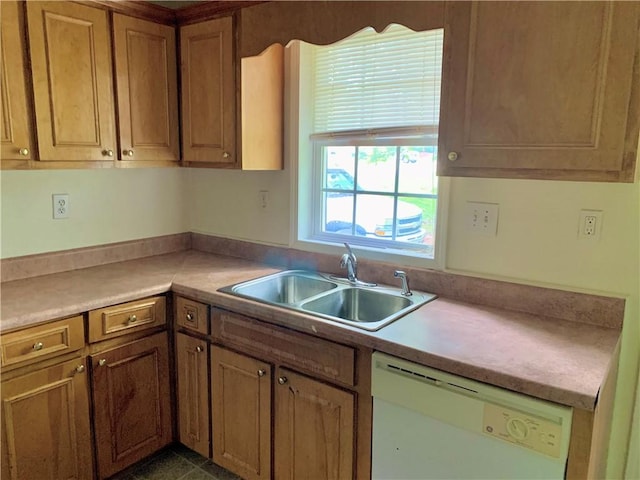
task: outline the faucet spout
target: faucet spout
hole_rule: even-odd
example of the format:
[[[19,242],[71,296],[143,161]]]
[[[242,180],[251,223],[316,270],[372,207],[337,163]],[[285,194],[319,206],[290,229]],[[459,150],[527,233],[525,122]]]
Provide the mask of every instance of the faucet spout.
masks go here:
[[[343,254],[340,264],[341,268],[347,268],[347,277],[349,281],[353,283],[357,283],[357,259],[350,247],[348,243],[345,242],[344,244],[348,252],[348,253]]]

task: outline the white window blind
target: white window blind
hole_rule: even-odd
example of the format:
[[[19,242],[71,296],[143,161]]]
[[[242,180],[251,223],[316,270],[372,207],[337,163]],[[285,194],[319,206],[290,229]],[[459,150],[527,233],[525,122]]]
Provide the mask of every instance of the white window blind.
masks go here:
[[[420,32],[415,32],[405,27],[392,24],[381,34],[370,27],[335,44],[315,47],[315,95],[314,130],[316,134],[345,131],[374,131],[378,129],[404,127],[433,127],[438,125],[439,114],[442,56],[443,29]]]

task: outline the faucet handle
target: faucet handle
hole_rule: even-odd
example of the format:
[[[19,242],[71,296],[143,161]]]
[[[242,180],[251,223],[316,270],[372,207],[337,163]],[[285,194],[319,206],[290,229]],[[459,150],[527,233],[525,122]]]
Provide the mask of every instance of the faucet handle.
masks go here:
[[[349,255],[353,258],[355,259],[356,258],[350,246],[347,242],[344,242],[344,244],[347,250]]]
[[[396,278],[400,278],[402,282],[402,290],[401,295],[406,296],[410,296],[413,294],[410,288],[409,283],[409,279],[405,271],[400,270],[396,270],[395,272],[394,270],[394,277]]]

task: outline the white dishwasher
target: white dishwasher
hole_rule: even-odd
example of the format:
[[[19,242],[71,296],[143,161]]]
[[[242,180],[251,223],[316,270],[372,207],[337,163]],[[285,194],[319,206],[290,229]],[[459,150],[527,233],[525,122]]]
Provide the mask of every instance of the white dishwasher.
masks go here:
[[[372,479],[546,479],[563,479],[565,475],[572,416],[571,408],[501,389],[419,365],[375,351],[372,360],[373,428]]]

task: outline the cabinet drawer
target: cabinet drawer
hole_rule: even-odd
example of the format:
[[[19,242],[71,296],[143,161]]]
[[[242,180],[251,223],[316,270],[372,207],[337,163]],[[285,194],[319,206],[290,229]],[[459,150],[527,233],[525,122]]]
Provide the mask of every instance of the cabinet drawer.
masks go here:
[[[204,304],[181,297],[177,297],[176,302],[176,319],[177,325],[204,334],[208,334],[208,306]]]
[[[355,385],[355,349],[346,346],[258,321],[236,314],[212,308],[212,335],[226,344],[234,346],[248,353],[256,354],[267,360],[274,360],[285,364],[299,371],[308,372],[315,376],[327,379],[351,386]]]
[[[166,301],[164,297],[154,297],[89,311],[89,342],[91,343],[163,325],[166,323]]]
[[[3,368],[29,363],[37,359],[48,358],[81,349],[84,345],[84,329],[82,316],[73,317],[49,323],[6,334],[0,337],[1,353],[1,364]]]

